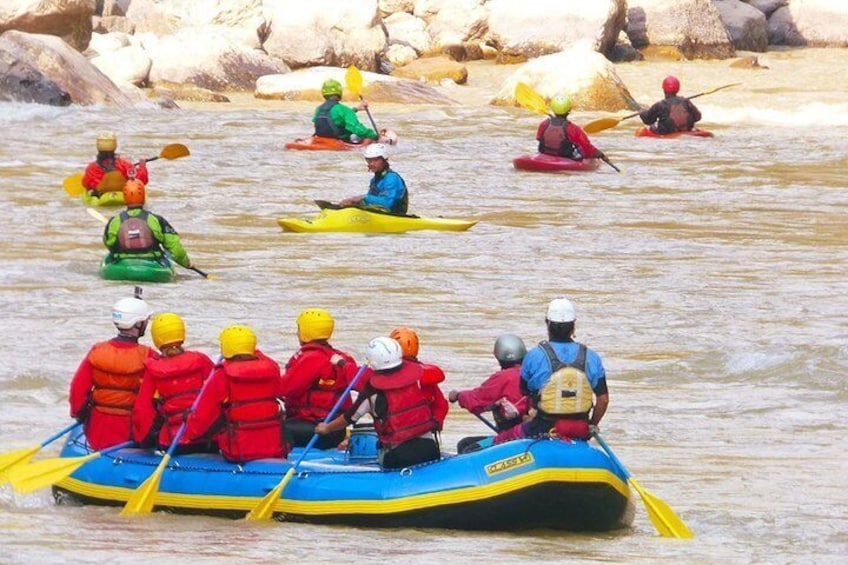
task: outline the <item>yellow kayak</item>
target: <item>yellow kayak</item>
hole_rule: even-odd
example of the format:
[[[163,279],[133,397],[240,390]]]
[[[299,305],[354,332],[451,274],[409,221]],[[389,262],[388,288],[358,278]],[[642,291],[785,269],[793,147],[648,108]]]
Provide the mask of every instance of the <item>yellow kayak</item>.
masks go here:
[[[346,207],[337,209],[325,208],[315,217],[310,220],[283,218],[277,220],[283,231],[312,233],[325,232],[388,233],[399,233],[416,230],[464,231],[476,224],[476,220],[463,220],[440,218],[427,218],[415,216],[406,216],[383,213],[352,207]]]
[[[122,191],[103,192],[99,197],[97,196],[90,195],[88,191],[85,191],[82,196],[83,203],[87,206],[124,206],[125,204],[124,196]]]

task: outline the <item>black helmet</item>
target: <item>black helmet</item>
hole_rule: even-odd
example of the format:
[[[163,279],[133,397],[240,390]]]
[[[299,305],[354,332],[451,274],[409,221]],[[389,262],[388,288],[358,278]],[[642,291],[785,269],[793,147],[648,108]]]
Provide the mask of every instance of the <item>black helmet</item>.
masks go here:
[[[521,363],[527,352],[526,347],[521,338],[513,334],[503,334],[496,339],[493,350],[493,354],[498,361],[503,366]]]

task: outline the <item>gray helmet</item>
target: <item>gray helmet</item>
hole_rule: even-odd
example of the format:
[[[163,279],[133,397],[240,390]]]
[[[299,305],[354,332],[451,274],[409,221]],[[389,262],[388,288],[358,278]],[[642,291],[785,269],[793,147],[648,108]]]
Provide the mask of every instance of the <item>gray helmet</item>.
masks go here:
[[[521,338],[513,334],[503,334],[496,339],[494,346],[493,354],[501,365],[513,365],[521,362],[527,353],[526,347]]]

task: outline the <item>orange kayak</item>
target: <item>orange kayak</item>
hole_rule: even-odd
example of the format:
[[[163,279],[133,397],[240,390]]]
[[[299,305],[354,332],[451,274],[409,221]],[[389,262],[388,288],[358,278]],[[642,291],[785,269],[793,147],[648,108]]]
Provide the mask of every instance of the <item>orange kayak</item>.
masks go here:
[[[708,131],[695,128],[695,129],[667,134],[660,134],[653,131],[648,127],[640,127],[635,131],[635,136],[640,137],[663,138],[677,138],[682,136],[701,137],[714,137],[713,133]]]
[[[357,144],[350,143],[336,138],[332,138],[313,135],[307,138],[298,138],[291,142],[285,144],[285,149],[296,150],[320,150],[339,151],[359,149],[374,142],[373,140],[365,138],[361,143]]]

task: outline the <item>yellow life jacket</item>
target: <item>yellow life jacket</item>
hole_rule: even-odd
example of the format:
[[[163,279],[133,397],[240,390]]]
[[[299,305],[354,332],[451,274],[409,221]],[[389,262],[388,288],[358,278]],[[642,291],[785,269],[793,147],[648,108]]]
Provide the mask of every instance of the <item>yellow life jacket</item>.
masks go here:
[[[560,360],[550,344],[545,341],[540,343],[540,347],[547,357],[551,366],[551,377],[538,393],[537,408],[543,415],[558,417],[587,417],[593,406],[593,391],[585,370],[587,349],[585,345],[580,344],[576,358],[572,363],[565,363]]]

